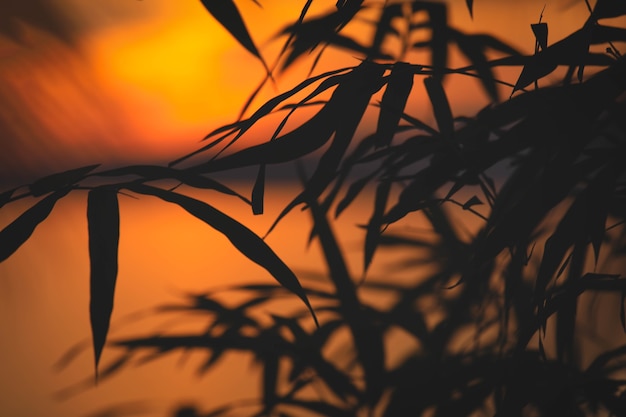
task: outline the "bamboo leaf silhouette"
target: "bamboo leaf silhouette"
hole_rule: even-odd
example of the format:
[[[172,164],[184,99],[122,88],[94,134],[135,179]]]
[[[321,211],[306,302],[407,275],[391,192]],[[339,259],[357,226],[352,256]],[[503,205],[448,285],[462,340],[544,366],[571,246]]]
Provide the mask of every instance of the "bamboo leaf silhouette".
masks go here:
[[[267,233],[269,234],[282,218],[288,214],[293,208],[311,199],[317,199],[334,178],[342,160],[351,142],[370,101],[372,95],[382,87],[383,83],[381,79],[384,72],[384,67],[368,61],[363,61],[358,67],[353,70],[337,88],[327,104],[318,115],[326,108],[333,112],[328,114],[327,127],[331,126],[334,137],[329,147],[320,159],[314,172],[302,192],[283,209],[274,222]]]
[[[36,181],[29,186],[29,188],[33,196],[37,197],[67,186],[71,186],[85,177],[85,175],[101,165],[96,164],[53,174],[42,178]]]
[[[103,348],[106,342],[113,307],[118,268],[118,253],[120,220],[119,215],[119,206],[116,189],[106,188],[95,188],[89,192],[87,206],[88,233],[89,238],[90,276],[90,321],[94,351],[96,382],[98,378],[98,366]]]
[[[169,179],[173,179],[181,182],[181,183],[194,188],[213,190],[229,195],[237,197],[248,204],[251,204],[251,201],[220,182],[206,176],[199,174],[187,169],[180,170],[175,168],[153,165],[134,165],[126,167],[109,170],[96,174],[100,176],[116,176],[135,175],[140,177],[146,181],[152,181]]]
[[[344,196],[337,205],[335,213],[335,217],[337,217],[349,206],[365,187],[372,180],[375,175],[371,174],[367,176],[359,179],[352,183],[349,187]]]
[[[541,50],[546,50],[548,47],[548,27],[547,23],[534,23],[536,24],[531,24],[531,28],[535,37],[537,43],[541,48]]]
[[[330,138],[340,120],[338,116],[340,109],[346,108],[346,84],[350,85],[349,81],[357,69],[352,69],[351,73],[332,76],[323,81],[316,89],[302,101],[305,102],[333,86],[338,85],[330,99],[313,117],[294,130],[279,137],[276,137],[282,127],[282,123],[269,142],[247,148],[233,154],[201,164],[193,168],[197,172],[231,169],[264,163],[272,164],[291,161],[308,154],[323,146]]]
[[[291,50],[283,62],[281,67],[281,71],[285,70],[289,67],[300,57],[306,52],[310,52],[317,48],[320,44],[338,46],[364,54],[368,54],[370,50],[364,46],[360,45],[357,41],[349,37],[339,34],[340,30],[352,20],[361,7],[362,0],[357,0],[343,6],[327,14],[314,18],[303,21],[298,21],[296,24],[288,26],[279,33],[282,35],[289,34],[290,42],[288,46]],[[375,58],[389,59],[389,56],[383,55]]]
[[[437,123],[442,136],[447,140],[451,140],[454,130],[454,126],[452,114],[448,100],[442,85],[438,80],[432,77],[428,77],[424,79],[424,84],[431,102]]]
[[[590,183],[588,187],[589,196],[586,222],[584,226],[593,248],[596,263],[598,262],[600,249],[606,233],[606,221],[608,216],[610,201],[613,195],[618,177],[625,171],[622,162],[613,161],[604,168]]]
[[[473,0],[466,0],[466,5],[468,9],[471,18],[472,17],[473,19]]]
[[[397,62],[393,66],[387,82],[387,86],[384,93],[381,101],[377,127],[377,136],[376,147],[388,146],[390,144],[402,115],[412,88],[414,75],[409,64],[401,62]]]
[[[262,62],[265,68],[269,70],[252,39],[242,18],[235,4],[232,0],[201,0],[202,4],[217,21],[236,38],[239,43]]]
[[[0,232],[0,262],[4,261],[16,251],[32,234],[37,226],[48,217],[57,201],[69,193],[70,188],[63,188],[45,197],[23,213]]]
[[[323,345],[326,340],[320,338],[319,331],[323,332],[330,327],[329,331],[335,327],[326,323],[319,327],[312,336],[302,328],[296,320],[273,315],[272,316],[275,323],[275,328],[282,327],[289,329],[294,339],[293,348],[303,360],[294,362],[290,375],[291,380],[298,378],[308,368],[314,369],[316,373],[332,391],[340,398],[346,400],[359,395],[359,391],[352,382],[349,376],[336,367],[332,362],[327,360],[322,354]],[[286,399],[282,397],[281,402]]]
[[[447,13],[447,8],[445,4],[417,1],[412,4],[412,9],[414,13],[423,10],[427,12],[429,16],[429,20],[428,25],[431,31],[431,38],[429,44],[434,77],[440,81],[443,80],[445,71],[448,61],[448,45],[449,37]]]
[[[373,213],[367,225],[367,230],[365,239],[364,258],[364,271],[366,271],[371,263],[376,249],[379,243],[379,239],[382,232],[381,229],[384,215],[391,188],[391,182],[385,181],[379,184],[376,190],[376,193]]]
[[[456,29],[449,28],[448,32],[451,40],[456,43],[461,53],[469,59],[486,92],[493,101],[498,102],[498,94],[495,79],[491,66],[486,55],[485,50],[489,48],[513,56],[517,56],[521,55],[519,51],[496,38],[492,36],[484,34],[474,34],[468,35]]]
[[[370,322],[360,313],[362,310],[355,286],[350,276],[338,243],[326,218],[326,213],[322,211],[316,201],[308,199],[307,203],[313,218],[315,231],[319,239],[330,275],[335,286],[342,314],[348,324],[352,334],[359,359],[364,370],[366,387],[365,400],[370,404],[375,404],[382,394],[383,387],[384,359],[384,348],[381,334],[374,324]]]
[[[6,205],[10,201],[12,196],[16,189],[15,188],[6,191],[0,194],[0,208],[1,208]]]
[[[398,31],[394,28],[393,23],[395,19],[403,17],[402,4],[396,4],[388,2],[384,6],[380,18],[375,23],[375,30],[370,49],[377,54],[384,55],[382,48],[385,40],[389,36],[397,36],[399,35]]]
[[[264,201],[265,179],[265,164],[261,164],[258,171],[256,180],[253,188],[252,195],[252,202],[253,214],[262,214],[264,210]]]
[[[136,184],[126,187],[130,190],[142,194],[155,196],[165,201],[178,205],[195,217],[203,221],[229,239],[234,246],[244,255],[254,262],[266,269],[278,282],[302,300],[308,309],[317,324],[317,318],[303,289],[295,275],[263,240],[246,227],[235,220],[204,202],[173,192],[146,185]]]
[[[317,91],[318,94],[339,83],[339,78],[334,78],[342,73],[349,71],[352,68],[341,68],[343,69],[334,70],[309,78],[302,82],[292,89],[273,98],[266,102],[247,119],[236,122],[216,129],[207,135],[204,140],[208,139],[216,135],[226,132],[228,133],[195,151],[169,163],[170,167],[201,153],[211,149],[215,146],[223,141],[229,135],[237,132],[231,143],[235,141],[251,128],[257,122],[262,118],[270,114],[276,107],[289,98],[316,82],[323,79],[323,86],[319,86],[309,97],[314,97]],[[311,128],[314,124],[312,120],[318,120],[314,116],[308,126]]]

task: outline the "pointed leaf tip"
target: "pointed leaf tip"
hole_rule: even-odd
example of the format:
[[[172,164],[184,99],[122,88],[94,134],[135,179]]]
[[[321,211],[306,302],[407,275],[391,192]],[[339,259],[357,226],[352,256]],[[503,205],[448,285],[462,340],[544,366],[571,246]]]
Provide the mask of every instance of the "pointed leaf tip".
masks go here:
[[[466,0],[466,4],[471,18],[473,18],[473,0]]]
[[[225,236],[239,252],[258,265],[265,269],[285,288],[300,298],[308,309],[316,324],[319,328],[319,322],[306,294],[295,274],[261,238],[241,223],[210,205],[202,201],[181,194],[142,184],[133,184],[126,187],[131,191],[141,194],[154,196],[171,203],[176,204],[195,217],[204,222]]]
[[[98,365],[108,332],[113,306],[118,267],[119,221],[119,208],[116,190],[108,188],[96,188],[89,192],[87,208],[90,266],[90,317],[95,363],[96,381],[98,377]]]
[[[57,201],[69,193],[70,189],[65,187],[65,189],[57,191],[47,196],[35,204],[2,230],[0,232],[0,262],[4,261],[14,253],[32,234],[37,226],[48,217]]]
[[[245,23],[235,3],[231,0],[201,0],[201,2],[206,9],[239,43],[262,62],[265,68],[269,70],[265,62],[262,58],[257,48],[248,31]]]

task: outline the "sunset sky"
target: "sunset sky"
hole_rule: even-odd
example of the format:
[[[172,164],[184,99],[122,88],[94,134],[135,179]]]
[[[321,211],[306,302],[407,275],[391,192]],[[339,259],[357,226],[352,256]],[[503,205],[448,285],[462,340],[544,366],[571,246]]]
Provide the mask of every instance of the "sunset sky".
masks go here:
[[[264,77],[264,68],[220,26],[197,0],[170,2],[163,0],[108,0],[95,6],[76,0],[37,0],[32,7],[6,6],[13,16],[0,25],[0,103],[0,132],[3,150],[0,156],[0,178],[7,182],[17,182],[62,169],[93,163],[116,164],[127,162],[167,161],[195,149],[199,139],[216,127],[235,120],[245,100]],[[535,41],[529,26],[538,19],[545,2],[538,0],[521,3],[489,0],[475,1],[473,21],[469,16],[464,0],[449,2],[451,24],[471,32],[487,32],[504,39],[520,50],[531,53]],[[272,38],[280,28],[297,17],[303,2],[262,1],[262,9],[250,0],[242,0],[237,3],[262,54],[268,63],[273,63],[284,40]],[[550,26],[550,41],[554,42],[581,25],[588,14],[583,1],[560,0],[547,2],[543,18]],[[451,76],[446,85],[454,108],[468,114],[486,103],[476,81]],[[310,68],[311,59],[305,59],[286,73],[278,76],[276,86],[268,84],[255,102],[257,106],[270,97],[295,85]],[[350,53],[329,51],[318,67],[319,71],[358,63]],[[317,1],[309,14],[314,15],[333,6],[335,1]],[[416,106],[414,116],[428,115],[427,106]],[[515,81],[515,71],[499,74],[510,81]],[[453,58],[453,65],[465,63]]]

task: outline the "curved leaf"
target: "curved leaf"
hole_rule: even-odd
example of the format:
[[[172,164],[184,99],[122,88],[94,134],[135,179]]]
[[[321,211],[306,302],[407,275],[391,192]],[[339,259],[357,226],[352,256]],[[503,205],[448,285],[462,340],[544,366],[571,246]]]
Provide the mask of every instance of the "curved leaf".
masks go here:
[[[235,37],[240,44],[261,61],[266,68],[267,67],[252,39],[240,14],[235,4],[232,0],[201,0],[202,4],[217,21]]]
[[[29,186],[29,188],[32,194],[37,197],[56,190],[60,188],[72,185],[85,177],[85,175],[94,169],[100,166],[100,164],[96,164],[53,174],[39,179]]]
[[[130,190],[140,194],[156,196],[165,201],[176,204],[207,224],[227,237],[240,252],[251,260],[264,268],[282,285],[300,298],[308,308],[317,325],[317,318],[303,289],[294,273],[289,268],[262,239],[249,229],[234,219],[204,202],[173,192],[142,184],[133,184],[126,187]]]
[[[57,201],[69,193],[70,188],[65,188],[49,195],[37,203],[26,211],[10,224],[0,231],[0,262],[4,261],[16,251],[32,234],[37,225],[47,218]]]

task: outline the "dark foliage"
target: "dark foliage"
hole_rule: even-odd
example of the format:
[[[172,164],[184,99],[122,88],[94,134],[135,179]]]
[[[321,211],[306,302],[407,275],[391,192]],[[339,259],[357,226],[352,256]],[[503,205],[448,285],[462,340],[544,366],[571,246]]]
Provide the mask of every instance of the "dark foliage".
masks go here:
[[[602,18],[626,16],[622,1],[598,0],[582,28],[554,44],[549,42],[547,24],[541,20],[530,27],[536,38],[535,54],[526,56],[490,35],[465,33],[449,25],[445,3],[420,1],[370,3],[346,0],[324,15],[307,19],[308,1],[297,21],[280,32],[287,37],[280,69],[285,69],[309,52],[334,46],[362,57],[360,65],[316,75],[262,105],[254,114],[211,132],[200,150],[173,161],[169,166],[133,166],[104,171],[91,166],[45,177],[29,186],[0,194],[1,206],[29,196],[44,197],[0,233],[0,259],[11,256],[66,193],[89,189],[88,215],[92,272],[91,318],[96,364],[106,341],[115,283],[118,230],[117,198],[122,189],[135,195],[151,195],[179,206],[227,236],[239,251],[272,273],[279,285],[248,285],[237,289],[249,299],[227,309],[213,293],[191,295],[182,305],[163,307],[163,312],[195,312],[207,317],[203,333],[140,336],[108,342],[121,356],[100,372],[100,378],[110,377],[144,351],[156,352],[154,358],[174,350],[208,352],[209,358],[199,371],[206,372],[227,352],[249,352],[262,367],[262,389],[249,416],[321,415],[547,416],[626,415],[624,360],[626,346],[614,346],[590,358],[583,345],[596,339],[580,331],[600,320],[620,320],[625,330],[626,176],[626,62],[615,44],[626,40],[626,28],[603,25]],[[297,206],[305,206],[312,218],[311,237],[320,243],[329,272],[325,279],[303,284],[266,244],[243,225],[205,202],[167,188],[163,181],[173,180],[189,188],[210,189],[238,197],[256,213],[263,213],[266,166],[299,160],[313,155],[318,161],[308,178],[301,169],[302,190],[283,210],[276,223]],[[369,278],[360,284],[350,274],[328,217],[341,215],[368,187],[376,188],[363,246],[364,271],[381,248],[402,247],[411,255],[398,269],[411,268],[417,278],[410,283],[395,280],[392,269],[384,279]],[[473,117],[454,117],[442,82],[451,75],[477,77],[492,103]],[[202,2],[247,50],[262,60],[233,2]],[[268,141],[232,153],[224,152],[259,120],[277,111],[287,114]],[[246,167],[259,167],[249,201],[211,177],[219,172]],[[410,115],[406,104],[416,81],[422,81],[433,109],[435,128]],[[365,43],[342,33],[367,8],[379,8],[372,39]],[[618,301],[613,316],[601,317],[580,312],[584,297],[592,295]],[[287,294],[297,295],[307,308],[290,315],[263,314]],[[242,415],[237,403],[205,412],[182,406],[176,416],[211,416]],[[314,116],[291,131],[282,132],[288,118],[299,109],[310,104],[321,106]],[[400,233],[398,226],[419,213],[429,222],[430,232]],[[388,347],[399,329],[416,348],[394,359]],[[356,135],[367,108],[379,106],[376,129],[368,135]],[[519,66],[519,79],[510,85],[494,78],[494,67]],[[460,234],[459,220],[467,214],[477,216],[483,224],[471,237]],[[465,68],[448,68],[448,46],[454,43],[470,63]],[[383,308],[366,303],[364,293],[392,294],[393,301]],[[428,50],[429,64],[406,62],[409,51]],[[330,357],[325,348],[340,334],[344,350]],[[412,35],[425,30],[431,35],[426,42],[412,42]],[[403,45],[401,51],[386,50],[392,37]],[[499,102],[503,84],[508,86],[510,99]],[[561,81],[539,87],[548,74]],[[494,169],[506,164],[506,173],[494,179]],[[506,55],[490,60],[487,50]],[[470,15],[474,2],[466,1]]]

